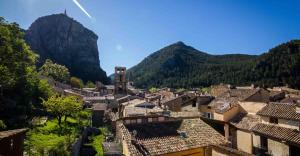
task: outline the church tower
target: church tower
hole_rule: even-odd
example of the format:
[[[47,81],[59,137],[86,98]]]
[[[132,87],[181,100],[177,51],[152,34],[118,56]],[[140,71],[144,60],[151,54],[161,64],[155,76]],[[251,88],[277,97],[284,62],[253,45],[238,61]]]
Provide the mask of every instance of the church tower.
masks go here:
[[[114,84],[115,87],[114,92],[116,94],[127,94],[127,89],[126,72],[126,67],[115,67]]]

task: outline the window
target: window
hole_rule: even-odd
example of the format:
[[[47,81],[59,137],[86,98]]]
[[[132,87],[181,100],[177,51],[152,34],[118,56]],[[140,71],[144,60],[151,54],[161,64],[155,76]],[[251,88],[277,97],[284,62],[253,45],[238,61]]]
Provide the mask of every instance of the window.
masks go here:
[[[270,118],[269,122],[274,124],[278,124],[278,118],[276,118],[270,117]]]
[[[131,120],[130,123],[132,124],[136,124],[137,122],[137,120]]]
[[[212,119],[212,116],[210,112],[205,112],[204,116],[207,118]]]

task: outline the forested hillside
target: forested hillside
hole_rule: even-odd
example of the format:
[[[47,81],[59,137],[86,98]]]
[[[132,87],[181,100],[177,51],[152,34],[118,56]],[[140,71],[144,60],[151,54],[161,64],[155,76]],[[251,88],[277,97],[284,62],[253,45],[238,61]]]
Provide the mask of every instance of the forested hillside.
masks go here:
[[[152,54],[128,71],[130,79],[139,87],[172,87],[176,88],[183,87],[188,88],[204,86],[208,86],[221,83],[228,83],[236,85],[248,85],[252,83],[258,84],[262,86],[284,85],[288,84],[293,87],[300,88],[299,75],[299,68],[300,58],[299,41],[295,40],[279,46],[272,49],[267,53],[258,56],[238,54],[216,55],[212,55],[205,53],[186,45],[182,42],[178,42],[162,49]]]

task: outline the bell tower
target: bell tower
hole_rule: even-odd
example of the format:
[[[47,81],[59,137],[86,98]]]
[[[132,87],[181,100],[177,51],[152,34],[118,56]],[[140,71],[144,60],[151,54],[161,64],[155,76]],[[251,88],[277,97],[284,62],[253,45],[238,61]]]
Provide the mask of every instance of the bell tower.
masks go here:
[[[115,88],[114,90],[114,94],[127,94],[127,89],[126,72],[126,67],[115,67],[114,84]]]

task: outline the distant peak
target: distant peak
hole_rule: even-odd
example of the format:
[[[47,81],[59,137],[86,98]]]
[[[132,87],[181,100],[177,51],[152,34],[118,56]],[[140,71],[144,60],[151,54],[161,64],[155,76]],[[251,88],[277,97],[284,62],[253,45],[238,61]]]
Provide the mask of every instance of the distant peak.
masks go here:
[[[182,45],[186,46],[186,44],[184,42],[180,41],[177,42],[173,44],[176,45]]]

